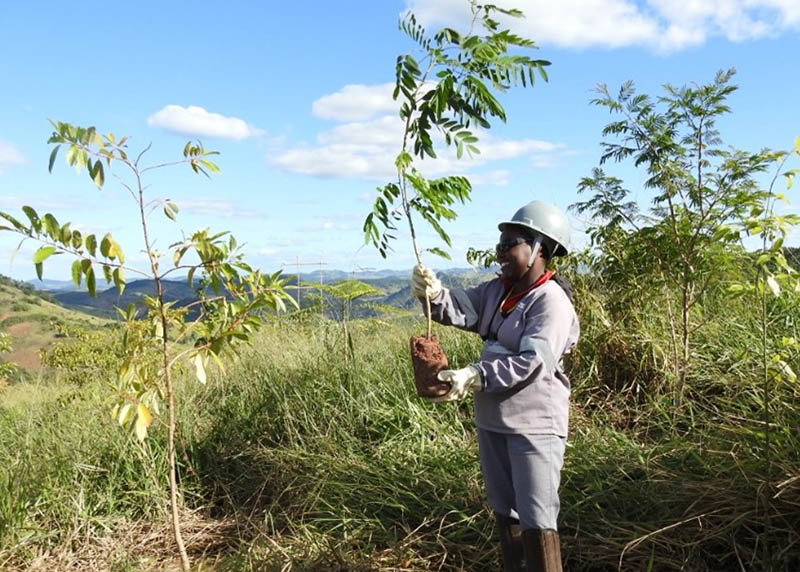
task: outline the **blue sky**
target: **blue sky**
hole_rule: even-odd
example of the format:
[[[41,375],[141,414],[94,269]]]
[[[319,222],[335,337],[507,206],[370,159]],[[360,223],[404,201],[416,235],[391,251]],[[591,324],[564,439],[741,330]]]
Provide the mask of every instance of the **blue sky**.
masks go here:
[[[158,163],[179,157],[187,139],[201,139],[206,148],[220,151],[221,173],[208,180],[183,167],[156,172],[148,181],[150,198],[170,198],[182,208],[176,224],[155,213],[151,222],[161,250],[198,227],[233,231],[254,264],[270,272],[292,261],[325,262],[330,269],[411,268],[414,253],[404,235],[387,261],[363,243],[362,224],[376,187],[391,180],[392,163],[400,145],[396,109],[390,95],[396,56],[413,50],[414,46],[397,28],[398,16],[410,8],[431,31],[443,24],[460,26],[467,13],[465,0],[356,1],[316,2],[301,0],[292,3],[242,2],[102,3],[6,2],[0,18],[0,107],[0,210],[18,214],[24,203],[95,233],[111,232],[140,266],[144,261],[134,203],[111,176],[101,192],[83,175],[78,177],[60,158],[52,174],[47,173],[49,118],[131,136],[132,151],[153,143],[145,162]],[[537,56],[551,61],[550,81],[501,95],[509,120],[481,136],[479,160],[459,162],[444,151],[442,161],[422,163],[427,174],[466,174],[474,183],[474,201],[460,209],[460,219],[447,227],[453,239],[452,262],[428,257],[431,267],[467,266],[463,255],[469,246],[488,248],[497,240],[496,224],[531,199],[549,200],[564,208],[576,201],[576,183],[598,162],[600,131],[610,116],[589,104],[593,88],[602,81],[614,89],[630,78],[640,91],[657,94],[662,83],[710,82],[717,70],[736,67],[739,90],[729,99],[734,112],[718,124],[727,144],[743,149],[788,148],[800,133],[796,55],[800,48],[800,4],[795,0],[648,0],[502,0],[496,4],[521,8],[528,17],[513,26],[540,46]],[[10,262],[18,240],[0,232],[0,273],[28,280],[35,275],[29,258],[37,246],[29,241]],[[48,260],[44,277],[67,280],[69,259]],[[618,172],[635,191],[642,177],[620,166]],[[584,222],[572,217],[575,242],[581,245]],[[430,233],[421,234],[423,247],[441,245]],[[647,193],[636,190],[636,198],[646,203]]]

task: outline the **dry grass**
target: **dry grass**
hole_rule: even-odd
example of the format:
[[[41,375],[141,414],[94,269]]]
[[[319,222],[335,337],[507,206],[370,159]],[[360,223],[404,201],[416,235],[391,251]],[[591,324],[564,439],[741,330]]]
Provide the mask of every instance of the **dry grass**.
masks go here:
[[[29,553],[25,561],[0,560],[0,569],[10,572],[58,572],[65,571],[106,572],[114,570],[135,570],[140,572],[180,570],[180,561],[176,557],[172,530],[165,515],[163,521],[147,521],[109,520],[75,530],[54,547],[42,551],[35,543],[27,547],[24,541],[16,548]],[[236,542],[235,525],[230,519],[210,519],[197,512],[184,510],[181,517],[187,550],[196,563],[196,570],[213,570],[223,554],[231,550],[231,544]]]

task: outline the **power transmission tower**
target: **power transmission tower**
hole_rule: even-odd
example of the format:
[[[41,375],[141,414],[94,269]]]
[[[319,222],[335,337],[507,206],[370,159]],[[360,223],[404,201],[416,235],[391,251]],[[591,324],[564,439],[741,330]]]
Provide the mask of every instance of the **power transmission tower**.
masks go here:
[[[300,304],[300,293],[301,289],[310,289],[313,287],[305,287],[300,285],[300,266],[319,266],[319,284],[322,285],[324,277],[323,274],[323,268],[327,263],[321,260],[314,262],[301,262],[298,255],[294,262],[282,262],[283,266],[291,265],[295,266],[296,282],[296,301],[299,308]],[[322,290],[320,290],[320,295],[322,294]]]

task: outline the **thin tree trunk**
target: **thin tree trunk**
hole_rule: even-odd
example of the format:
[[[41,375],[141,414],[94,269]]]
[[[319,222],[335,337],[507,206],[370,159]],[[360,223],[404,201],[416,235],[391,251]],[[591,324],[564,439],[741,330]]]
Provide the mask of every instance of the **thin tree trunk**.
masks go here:
[[[159,313],[162,330],[162,353],[164,368],[165,383],[168,397],[168,451],[171,518],[173,530],[181,560],[182,570],[186,572],[190,572],[190,563],[182,536],[178,503],[178,488],[176,474],[175,433],[176,422],[175,415],[176,404],[169,363],[167,320],[163,297],[163,288],[158,272],[158,265],[153,255],[148,234],[146,215],[144,211],[143,187],[138,169],[135,165],[134,170],[137,180],[139,195],[139,207],[144,241],[152,272],[156,285]]]
[[[689,286],[685,283],[682,289],[682,356],[679,379],[678,394],[678,407],[682,409],[685,385],[690,358],[689,345],[689,322],[690,300]]]
[[[408,221],[414,254],[418,265],[422,265],[421,255],[417,243],[415,230],[406,191],[405,180],[400,173],[401,179],[402,198],[405,212]],[[428,297],[426,291],[425,299],[427,323],[426,322],[427,328],[426,337],[430,339],[432,335],[432,323],[430,299]]]
[[[181,560],[183,572],[190,572],[190,562],[187,554],[182,536],[178,500],[178,490],[176,470],[175,437],[176,421],[175,416],[176,404],[169,363],[167,321],[163,298],[163,291],[161,280],[156,277],[157,294],[159,303],[159,309],[162,328],[162,351],[168,402],[168,452],[171,516],[173,529]]]
[[[679,380],[681,367],[678,347],[677,334],[675,324],[675,316],[670,291],[666,288],[664,288],[668,317],[670,333],[670,338],[673,357],[673,369],[675,377],[674,380],[676,384]]]
[[[761,499],[765,529],[770,530],[771,513],[770,509],[772,474],[770,418],[770,388],[769,355],[767,332],[767,295],[766,272],[760,268],[757,283],[761,281],[761,332],[763,375],[763,406],[764,428],[764,457],[766,464],[766,471],[765,482],[762,490]],[[772,554],[769,539],[763,538],[763,555],[767,570],[772,570]],[[764,248],[766,251],[766,240]]]

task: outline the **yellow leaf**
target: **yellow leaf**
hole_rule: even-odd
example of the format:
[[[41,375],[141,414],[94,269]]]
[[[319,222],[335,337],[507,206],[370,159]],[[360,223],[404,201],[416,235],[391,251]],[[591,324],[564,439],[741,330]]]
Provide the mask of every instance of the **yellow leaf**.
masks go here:
[[[138,420],[142,420],[148,428],[152,423],[152,414],[145,404],[139,403],[137,407]]]
[[[201,384],[205,384],[207,379],[206,374],[204,361],[201,355],[198,353],[193,360],[195,367],[198,380]]]
[[[796,374],[793,370],[788,363],[781,359],[777,359],[774,365],[770,365],[770,369],[787,380],[792,382],[796,382],[798,378]]]
[[[769,276],[766,281],[768,286],[769,286],[773,293],[776,297],[780,295],[780,287],[778,283],[773,276]]]
[[[124,425],[126,422],[130,412],[131,408],[131,403],[125,403],[120,409],[117,417],[119,425]]]
[[[148,427],[152,424],[152,415],[146,406],[140,403],[137,407],[137,418],[135,426],[136,437],[141,441],[145,439]]]

